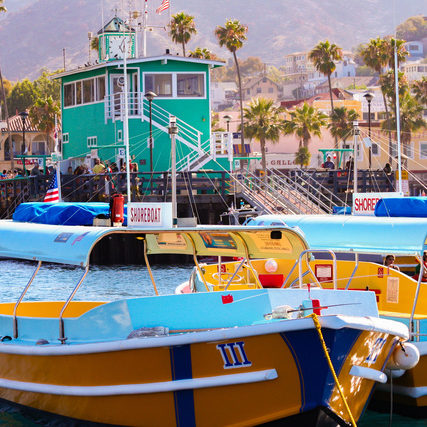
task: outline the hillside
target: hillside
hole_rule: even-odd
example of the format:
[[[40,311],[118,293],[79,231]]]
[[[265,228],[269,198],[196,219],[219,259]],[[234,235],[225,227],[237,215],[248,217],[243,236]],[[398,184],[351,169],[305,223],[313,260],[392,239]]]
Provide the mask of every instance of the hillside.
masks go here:
[[[321,2],[313,0],[266,0],[262,3],[258,0],[171,0],[173,13],[184,11],[195,16],[198,33],[189,45],[190,50],[198,46],[209,48],[223,58],[228,58],[227,51],[219,48],[213,35],[214,28],[225,23],[226,18],[238,19],[249,27],[248,40],[239,53],[241,57],[258,56],[268,63],[281,66],[283,55],[291,52],[309,49],[320,40],[328,39],[348,50],[372,37],[389,34],[395,26],[410,16],[427,13],[424,0],[412,0],[408,2],[397,2],[395,12],[387,0],[325,0]],[[101,0],[24,0],[18,8],[14,0],[5,0],[5,5],[13,2],[14,6],[9,8],[10,12],[0,19],[0,59],[3,73],[6,78],[13,80],[37,77],[42,66],[54,70],[63,66],[63,48],[65,48],[67,69],[88,62],[88,31],[96,33],[101,26]],[[162,53],[167,46],[174,52],[180,52],[180,47],[172,44],[163,28],[155,28],[148,36],[148,54],[153,55]],[[161,4],[161,0],[149,0],[151,25],[166,26],[168,15],[165,11],[160,17],[152,11]],[[113,9],[129,1],[113,0],[103,0],[105,20],[113,16]],[[138,5],[142,0],[135,0]]]

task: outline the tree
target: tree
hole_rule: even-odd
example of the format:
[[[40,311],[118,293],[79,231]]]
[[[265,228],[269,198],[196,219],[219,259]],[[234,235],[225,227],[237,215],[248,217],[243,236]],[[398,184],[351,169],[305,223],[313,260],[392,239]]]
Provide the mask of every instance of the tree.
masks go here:
[[[394,65],[394,42],[391,42],[391,39],[383,39],[379,38],[371,39],[362,51],[362,55],[366,65],[371,68],[380,75],[381,75],[386,66]],[[402,41],[398,41],[396,45],[397,49],[398,62],[403,62],[407,54],[404,48]],[[382,92],[386,116],[386,121],[388,124],[390,117],[385,93]],[[392,142],[390,128],[389,131],[389,163],[392,163]]]
[[[340,47],[335,44],[330,44],[328,40],[324,42],[319,42],[313,49],[309,54],[309,59],[313,62],[314,66],[318,71],[327,76],[328,80],[329,89],[331,105],[331,115],[334,109],[333,102],[331,80],[331,75],[336,70],[336,66],[334,61],[342,60],[342,51]]]
[[[236,52],[239,49],[243,46],[243,42],[247,39],[246,35],[248,28],[240,23],[238,20],[227,20],[224,27],[218,26],[215,30],[215,34],[221,47],[225,46],[233,55],[238,78],[239,96],[240,105],[241,133],[241,145],[242,153],[245,153],[244,144],[243,100],[241,76],[238,62]],[[241,162],[241,166],[243,167],[243,162]]]
[[[211,126],[212,132],[224,132],[227,131],[223,128],[219,126],[219,114],[214,112],[211,112]]]
[[[90,42],[90,49],[93,50],[97,52],[99,51],[99,37],[96,36],[92,38]]]
[[[59,79],[54,80],[49,77],[56,73],[50,73],[47,69],[42,69],[41,75],[33,82],[34,88],[37,94],[37,97],[44,99],[51,97],[56,102],[60,103],[60,96],[61,84]]]
[[[412,83],[411,88],[416,100],[423,106],[427,106],[427,77],[423,76],[421,80],[416,81]]]
[[[20,82],[17,82],[12,88],[8,96],[7,101],[8,109],[10,113],[15,113],[15,111],[21,112],[29,108],[34,103],[37,98],[37,92],[32,82],[27,79],[25,79]]]
[[[60,109],[57,103],[50,96],[47,98],[38,98],[32,106],[29,111],[29,116],[32,123],[40,130],[46,132],[46,141],[47,147],[49,150],[49,135],[54,131],[55,127],[55,116],[60,117]]]
[[[296,109],[290,113],[290,120],[285,120],[284,129],[285,134],[295,134],[299,139],[299,147],[303,146],[308,148],[308,145],[311,139],[312,134],[319,137],[321,136],[321,128],[326,126],[328,116],[318,110],[305,102],[302,107]]]
[[[6,7],[2,5],[4,1],[5,0],[0,0],[0,13],[2,13],[7,12],[7,8]]]
[[[239,63],[240,71],[242,76],[255,76],[261,74],[265,69],[265,65],[260,58],[251,56],[246,59],[247,60],[239,61]]]
[[[186,57],[185,48],[186,44],[190,41],[192,35],[197,33],[193,16],[188,15],[183,12],[173,15],[169,25],[170,29],[169,34],[171,38],[174,43],[182,45],[183,52],[183,56]]]
[[[396,32],[398,38],[408,41],[413,41],[420,40],[427,37],[427,23],[423,15],[414,16],[409,18],[397,27]]]
[[[216,55],[206,48],[202,48],[198,47],[193,51],[189,51],[189,57],[211,60],[219,60],[219,59]]]
[[[310,165],[311,155],[307,147],[301,146],[295,154],[296,154],[295,158],[295,162],[296,164],[301,166],[302,167]]]
[[[265,145],[266,141],[270,141],[274,143],[278,142],[280,135],[284,131],[283,121],[280,115],[282,111],[281,109],[274,106],[274,102],[272,99],[256,98],[251,101],[248,107],[244,109],[244,116],[245,122],[244,133],[248,138],[252,138],[260,142],[262,161],[262,170],[264,171],[264,175],[266,178],[266,154]]]
[[[346,107],[339,107],[334,109],[334,111],[331,116],[330,121],[328,125],[329,130],[332,136],[343,141],[344,144],[349,135],[351,135],[353,128],[353,121],[357,120],[359,114],[353,109],[348,110]]]
[[[427,123],[423,119],[423,106],[419,104],[417,100],[406,90],[402,95],[399,96],[400,112],[400,139],[403,146],[403,150],[404,154],[409,154],[409,147],[412,137],[412,133],[422,128],[427,127]],[[389,124],[382,122],[382,128],[388,128],[387,126],[396,131],[397,127],[395,108],[393,108],[393,112]],[[393,101],[393,107],[395,106],[395,101]]]

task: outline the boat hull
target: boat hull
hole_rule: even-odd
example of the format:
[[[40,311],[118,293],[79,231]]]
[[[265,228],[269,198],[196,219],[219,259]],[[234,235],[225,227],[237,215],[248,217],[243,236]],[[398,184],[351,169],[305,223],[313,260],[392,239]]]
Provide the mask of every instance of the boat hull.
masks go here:
[[[128,340],[124,343],[116,342],[117,348],[113,351],[99,351],[95,343],[79,352],[78,345],[68,347],[73,351],[60,354],[46,348],[46,354],[12,354],[7,352],[7,343],[0,347],[0,398],[39,410],[92,422],[125,425],[254,425],[306,414],[323,408],[343,424],[350,421],[331,374],[315,328],[287,331],[285,327],[282,332],[251,336],[245,334],[228,339],[148,347],[146,340],[167,340],[168,337]],[[360,419],[375,381],[348,374],[353,365],[367,366],[378,371],[382,370],[395,344],[394,336],[383,332],[365,331],[349,328],[334,329],[324,328],[323,332],[333,363],[355,419]],[[305,324],[312,319],[301,319]]]

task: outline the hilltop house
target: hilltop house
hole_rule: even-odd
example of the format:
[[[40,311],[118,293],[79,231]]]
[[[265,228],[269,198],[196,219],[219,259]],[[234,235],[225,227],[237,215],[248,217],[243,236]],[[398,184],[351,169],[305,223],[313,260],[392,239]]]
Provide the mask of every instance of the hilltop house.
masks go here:
[[[273,99],[275,101],[279,100],[282,97],[283,89],[282,87],[269,78],[265,76],[260,76],[251,78],[243,84],[242,89],[242,93],[243,101],[249,101],[253,98],[261,97]]]
[[[210,109],[210,69],[224,65],[223,62],[171,55],[167,49],[165,54],[152,57],[136,58],[134,33],[120,20],[120,28],[110,21],[99,33],[99,63],[64,72],[54,77],[61,79],[62,133],[62,156],[70,161],[63,164],[62,169],[85,162],[92,167],[95,158],[116,163],[119,167],[125,163],[124,131],[125,101],[128,107],[129,142],[132,162],[137,163],[140,171],[165,171],[170,169],[170,137],[168,133],[169,116],[176,116],[179,133],[177,137],[177,169],[197,170],[202,167],[218,168],[214,162],[222,162],[226,168],[229,163],[228,155],[232,151],[230,138],[218,140],[211,138]],[[125,93],[124,58],[125,50],[127,61],[127,93]],[[147,92],[152,92],[156,95],[150,103],[146,97]],[[150,120],[152,124],[153,146],[150,148]]]

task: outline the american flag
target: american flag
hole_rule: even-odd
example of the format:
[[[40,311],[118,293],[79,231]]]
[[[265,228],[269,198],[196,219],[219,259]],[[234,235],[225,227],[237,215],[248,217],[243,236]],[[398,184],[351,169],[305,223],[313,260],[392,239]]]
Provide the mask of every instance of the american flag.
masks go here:
[[[44,199],[43,201],[46,202],[59,202],[59,194],[57,177],[56,172],[55,172],[52,178],[49,186]]]
[[[156,13],[159,14],[161,14],[161,12],[169,8],[170,6],[170,1],[168,0],[163,0],[160,6],[156,9]]]

